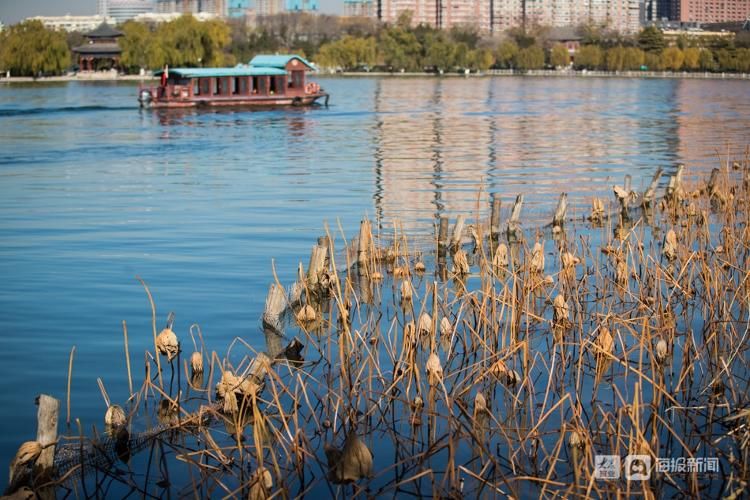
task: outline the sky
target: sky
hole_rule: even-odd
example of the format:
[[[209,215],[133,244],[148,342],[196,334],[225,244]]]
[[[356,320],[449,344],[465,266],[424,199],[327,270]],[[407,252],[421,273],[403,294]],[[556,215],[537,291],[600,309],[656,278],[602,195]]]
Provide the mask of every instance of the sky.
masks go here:
[[[27,17],[41,15],[63,15],[67,14],[78,15],[96,15],[96,0],[0,0],[0,21],[7,25],[16,23]],[[319,0],[322,13],[341,13],[343,0]]]

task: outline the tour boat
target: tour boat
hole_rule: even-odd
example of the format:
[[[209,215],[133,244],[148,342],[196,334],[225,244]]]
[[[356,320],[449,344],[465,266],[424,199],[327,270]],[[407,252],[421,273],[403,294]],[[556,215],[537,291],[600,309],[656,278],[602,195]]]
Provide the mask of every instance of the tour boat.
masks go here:
[[[322,97],[327,105],[329,96],[316,82],[306,81],[306,72],[316,70],[305,58],[294,55],[258,55],[247,64],[224,68],[169,68],[156,72],[155,76],[160,77],[160,86],[140,87],[138,97],[141,107],[150,108],[184,108],[204,106],[214,107],[223,106],[305,106],[313,104]]]

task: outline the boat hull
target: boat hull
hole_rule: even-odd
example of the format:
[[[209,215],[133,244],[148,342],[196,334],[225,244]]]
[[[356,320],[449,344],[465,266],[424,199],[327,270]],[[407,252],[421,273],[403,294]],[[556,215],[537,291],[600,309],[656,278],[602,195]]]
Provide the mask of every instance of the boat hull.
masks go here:
[[[142,108],[159,109],[177,109],[207,107],[283,107],[309,106],[314,104],[320,99],[324,100],[327,106],[329,95],[323,92],[301,96],[274,96],[230,98],[211,99],[173,100],[160,100],[138,99]]]

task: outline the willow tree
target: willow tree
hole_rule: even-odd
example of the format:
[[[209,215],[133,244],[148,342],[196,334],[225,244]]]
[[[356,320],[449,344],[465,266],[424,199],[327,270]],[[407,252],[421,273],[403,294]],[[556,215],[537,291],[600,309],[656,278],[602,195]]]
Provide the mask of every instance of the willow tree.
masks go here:
[[[24,76],[59,75],[70,67],[71,56],[64,33],[46,29],[42,23],[34,20],[14,25],[0,35],[0,67],[14,75]]]
[[[554,67],[567,67],[570,63],[570,56],[569,52],[567,48],[564,44],[560,43],[556,43],[552,48],[550,52],[550,64]]]
[[[133,21],[127,21],[120,28],[124,35],[120,40],[119,44],[122,50],[121,60],[121,64],[130,71],[137,70],[141,68],[148,68],[155,69],[163,67],[165,63],[165,54],[155,35],[147,25]]]
[[[201,22],[188,14],[159,26],[155,33],[156,39],[161,51],[163,51],[165,63],[175,66],[195,67],[202,66],[220,66],[234,61],[231,55],[224,53],[231,41],[231,29],[222,21],[216,20]]]

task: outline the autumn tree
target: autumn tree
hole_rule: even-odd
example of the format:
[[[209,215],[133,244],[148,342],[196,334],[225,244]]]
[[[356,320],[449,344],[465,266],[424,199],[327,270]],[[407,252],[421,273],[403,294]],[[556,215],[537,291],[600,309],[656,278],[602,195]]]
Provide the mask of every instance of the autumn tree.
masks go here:
[[[496,63],[503,68],[510,68],[512,67],[519,50],[519,48],[515,41],[509,39],[502,42],[496,50],[495,55]]]
[[[514,66],[522,70],[530,70],[541,69],[544,67],[545,57],[544,50],[540,47],[536,45],[534,45],[520,49],[514,59]]]
[[[550,64],[554,67],[565,67],[569,66],[570,62],[570,56],[569,52],[567,48],[564,44],[560,43],[556,43],[552,48],[550,52]]]
[[[575,59],[575,66],[579,69],[598,69],[602,63],[603,57],[602,49],[596,45],[584,45],[576,52]]]
[[[14,75],[25,76],[55,75],[60,74],[69,68],[71,61],[71,55],[67,43],[65,34],[47,29],[40,21],[30,20],[15,25],[0,33],[0,67]]]
[[[663,50],[661,54],[662,65],[664,69],[674,71],[678,71],[682,68],[684,60],[684,56],[683,52],[679,48],[675,46],[676,47],[669,47]]]

